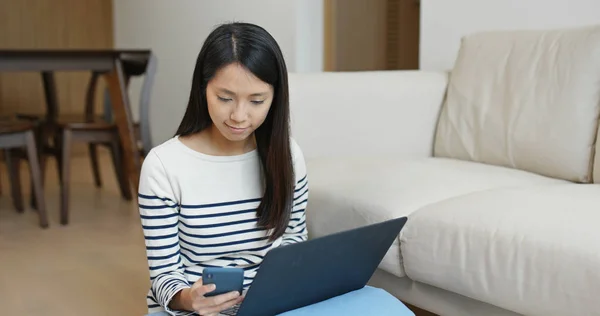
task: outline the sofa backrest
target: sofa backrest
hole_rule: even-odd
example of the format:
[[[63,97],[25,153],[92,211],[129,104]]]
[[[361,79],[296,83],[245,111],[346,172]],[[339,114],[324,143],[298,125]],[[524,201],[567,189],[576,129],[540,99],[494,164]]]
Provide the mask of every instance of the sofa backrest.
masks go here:
[[[450,77],[449,88],[438,126],[434,151],[434,155],[516,168],[552,177],[578,182],[591,182],[594,151],[600,107],[600,25],[559,30],[504,31],[478,33],[463,38],[456,63]]]
[[[361,71],[351,72],[291,73],[289,79],[292,135],[300,145],[306,158],[321,157],[356,157],[388,155],[407,157],[424,157],[432,155],[435,130],[447,85],[448,72],[407,71]]]

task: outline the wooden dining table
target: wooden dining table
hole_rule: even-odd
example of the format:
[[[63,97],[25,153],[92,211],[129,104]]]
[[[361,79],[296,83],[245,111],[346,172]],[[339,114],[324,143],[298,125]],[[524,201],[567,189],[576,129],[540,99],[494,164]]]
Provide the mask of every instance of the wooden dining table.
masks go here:
[[[134,128],[132,112],[126,86],[125,67],[133,68],[134,72],[144,72],[151,55],[151,50],[0,50],[0,73],[9,72],[40,72],[43,83],[46,105],[46,119],[50,122],[56,121],[59,110],[56,87],[54,76],[54,72],[85,71],[96,71],[104,74],[109,92],[114,122],[117,127],[124,155],[124,167],[137,193],[141,168],[141,160]]]

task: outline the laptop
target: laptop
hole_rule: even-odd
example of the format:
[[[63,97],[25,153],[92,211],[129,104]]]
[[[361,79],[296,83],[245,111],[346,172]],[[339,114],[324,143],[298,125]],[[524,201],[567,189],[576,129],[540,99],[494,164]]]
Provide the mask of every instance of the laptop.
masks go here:
[[[341,232],[299,243],[279,247],[269,251],[262,262],[253,282],[241,304],[222,312],[218,315],[237,316],[256,316],[275,315],[313,304],[363,288],[370,279],[394,241],[407,221],[406,216],[372,225]]]

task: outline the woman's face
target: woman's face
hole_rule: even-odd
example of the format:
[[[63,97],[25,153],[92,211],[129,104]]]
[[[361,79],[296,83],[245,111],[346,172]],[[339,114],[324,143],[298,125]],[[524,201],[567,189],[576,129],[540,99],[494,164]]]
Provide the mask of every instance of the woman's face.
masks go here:
[[[233,63],[224,67],[217,72],[207,86],[206,95],[208,106],[208,111],[214,125],[225,139],[234,142],[245,141],[265,120],[269,111],[273,98],[274,91],[272,86],[260,80],[244,67],[237,63]]]

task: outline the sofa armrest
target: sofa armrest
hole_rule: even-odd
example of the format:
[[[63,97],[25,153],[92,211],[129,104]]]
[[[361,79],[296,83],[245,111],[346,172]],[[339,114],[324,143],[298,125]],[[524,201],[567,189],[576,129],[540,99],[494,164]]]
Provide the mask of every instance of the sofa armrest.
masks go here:
[[[292,135],[301,146],[307,159],[322,157],[361,157],[377,155],[395,155],[403,157],[424,157],[431,156],[436,125],[448,82],[448,74],[444,72],[406,71],[370,71],[358,72],[290,73],[290,98],[292,126]]]

